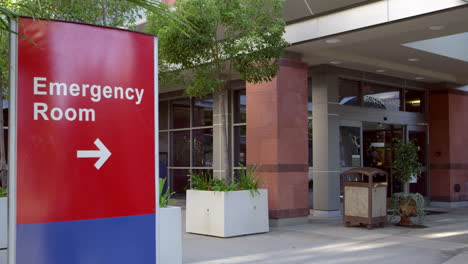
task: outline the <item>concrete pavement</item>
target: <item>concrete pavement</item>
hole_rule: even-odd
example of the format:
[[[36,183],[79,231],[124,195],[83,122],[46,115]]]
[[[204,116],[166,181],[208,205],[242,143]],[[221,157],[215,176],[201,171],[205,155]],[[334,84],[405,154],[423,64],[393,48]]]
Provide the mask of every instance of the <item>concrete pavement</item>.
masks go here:
[[[387,263],[468,264],[468,208],[454,209],[430,209],[448,212],[448,213],[427,216],[425,224],[429,228],[410,229],[389,224],[384,228],[369,230],[363,227],[355,227],[347,228],[342,225],[341,218],[324,219],[311,217],[306,225],[272,228],[270,233],[224,239],[183,233],[184,263],[202,264],[251,264],[255,263],[276,264],[302,264],[311,263],[318,264],[377,263],[382,264]]]

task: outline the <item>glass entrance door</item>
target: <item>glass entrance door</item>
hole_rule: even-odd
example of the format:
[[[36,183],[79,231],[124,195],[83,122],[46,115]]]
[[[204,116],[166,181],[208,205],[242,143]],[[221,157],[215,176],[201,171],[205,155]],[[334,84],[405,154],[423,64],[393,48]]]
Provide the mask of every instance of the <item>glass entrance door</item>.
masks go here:
[[[400,125],[387,124],[364,122],[363,125],[363,140],[364,162],[364,166],[369,167],[375,167],[386,171],[390,174],[389,181],[389,185],[388,196],[394,193],[403,191],[403,187],[399,181],[394,179],[392,173],[392,165],[395,158],[395,145],[394,138],[404,140],[404,126]]]
[[[427,152],[428,148],[427,147],[428,143],[427,134],[427,126],[407,126],[407,140],[412,141],[416,144],[418,151],[418,155],[419,161],[422,165],[422,172],[416,183],[410,183],[410,192],[415,192],[419,193],[424,196],[428,196],[429,184],[429,177],[427,167]]]

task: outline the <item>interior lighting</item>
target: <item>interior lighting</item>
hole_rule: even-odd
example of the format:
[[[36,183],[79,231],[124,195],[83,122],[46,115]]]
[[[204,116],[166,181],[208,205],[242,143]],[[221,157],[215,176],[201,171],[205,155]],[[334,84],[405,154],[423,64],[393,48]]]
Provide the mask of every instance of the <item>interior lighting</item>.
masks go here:
[[[426,79],[424,77],[420,76],[414,78],[417,80],[421,80]]]
[[[387,71],[383,69],[379,69],[375,71],[378,73],[383,73]]]
[[[421,60],[417,58],[416,58],[409,58],[408,61],[413,62],[417,62]]]
[[[337,65],[344,63],[341,61],[330,61],[330,64]]]
[[[416,100],[409,101],[407,102],[413,105],[417,106],[421,104],[421,100],[418,99]]]

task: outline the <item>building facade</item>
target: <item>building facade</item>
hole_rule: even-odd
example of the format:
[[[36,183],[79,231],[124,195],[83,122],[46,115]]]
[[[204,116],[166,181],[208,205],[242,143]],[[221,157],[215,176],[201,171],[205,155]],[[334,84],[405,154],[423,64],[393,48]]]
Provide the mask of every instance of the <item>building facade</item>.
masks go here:
[[[277,77],[272,82],[257,84],[234,81],[229,96],[228,116],[231,164],[234,172],[242,165],[258,165],[257,172],[269,193],[269,213],[273,223],[303,222],[309,214],[328,216],[340,215],[341,206],[341,186],[340,173],[352,167],[375,166],[391,172],[394,155],[394,138],[417,143],[419,160],[423,165],[423,173],[417,182],[409,184],[411,191],[421,193],[432,205],[449,207],[468,206],[468,156],[465,151],[468,141],[465,129],[468,110],[468,37],[467,26],[468,2],[461,0],[397,0],[361,1],[285,0],[284,17],[287,22],[285,37],[291,44],[285,50]],[[189,186],[189,172],[209,172],[215,174],[226,167],[221,154],[225,145],[217,130],[221,108],[215,98],[187,98],[181,89],[161,87],[160,99],[160,156],[167,166],[170,186],[174,192],[182,197]],[[403,187],[390,176],[389,193],[399,192]]]

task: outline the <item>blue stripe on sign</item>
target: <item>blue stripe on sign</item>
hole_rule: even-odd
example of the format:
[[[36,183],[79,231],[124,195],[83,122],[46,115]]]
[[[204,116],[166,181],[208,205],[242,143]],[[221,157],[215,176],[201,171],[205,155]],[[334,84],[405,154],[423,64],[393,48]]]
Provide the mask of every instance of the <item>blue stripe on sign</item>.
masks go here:
[[[75,221],[33,224],[25,224],[17,225],[17,264],[133,264],[156,264],[155,214]]]

